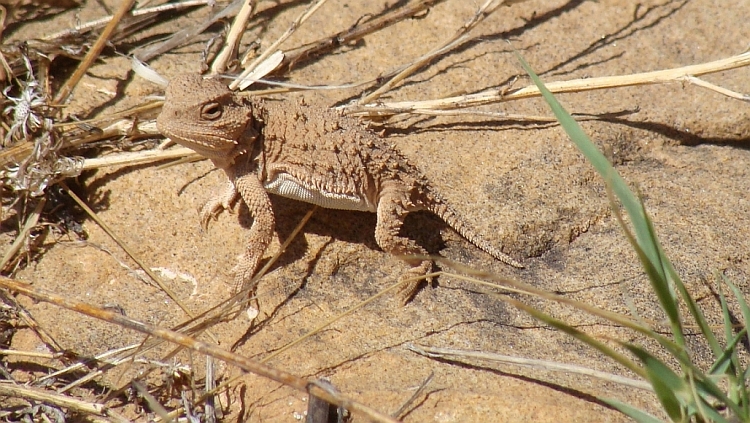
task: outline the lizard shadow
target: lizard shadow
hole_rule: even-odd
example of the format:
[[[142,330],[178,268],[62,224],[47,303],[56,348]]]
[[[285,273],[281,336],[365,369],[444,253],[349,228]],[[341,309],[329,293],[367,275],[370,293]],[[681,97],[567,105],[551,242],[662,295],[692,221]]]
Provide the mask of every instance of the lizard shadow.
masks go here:
[[[319,208],[313,215],[309,221],[269,271],[286,266],[303,258],[309,246],[303,234],[307,233],[355,244],[362,244],[371,249],[382,252],[374,237],[377,220],[375,213]],[[440,234],[448,226],[437,217],[428,212],[421,211],[407,214],[406,218],[400,234],[413,240],[431,254],[436,254],[446,246]],[[274,195],[271,195],[272,206],[276,220],[276,232],[282,242],[290,236],[311,205],[306,203]],[[253,219],[244,203],[239,210],[239,223],[245,229],[249,229]],[[404,270],[408,269],[405,262]]]
[[[314,256],[308,261],[305,276],[301,278],[298,283],[285,293],[284,298],[273,305],[271,311],[265,313],[265,318],[254,320],[242,336],[239,337],[231,346],[230,350],[234,352],[248,342],[251,338],[273,322],[280,322],[300,312],[301,309],[277,319],[277,317],[282,309],[295,297],[306,288],[311,274],[317,263],[326,249],[326,247],[333,241],[329,240],[321,247],[317,251]],[[261,293],[256,291],[257,299],[269,292],[267,291]],[[282,289],[289,288],[288,283],[285,286],[277,289]],[[270,350],[265,353],[274,353],[274,350]],[[266,259],[263,264],[267,261]]]

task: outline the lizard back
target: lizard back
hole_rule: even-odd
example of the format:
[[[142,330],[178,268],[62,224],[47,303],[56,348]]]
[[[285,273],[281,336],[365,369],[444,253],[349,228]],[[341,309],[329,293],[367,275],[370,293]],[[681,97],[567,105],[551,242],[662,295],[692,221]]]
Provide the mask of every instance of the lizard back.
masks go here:
[[[252,101],[254,124],[260,135],[256,141],[260,150],[258,171],[266,189],[279,195],[316,204],[328,208],[375,212],[380,194],[387,184],[397,184],[411,191],[426,191],[429,184],[416,167],[391,145],[363,125],[356,119],[345,116],[335,110],[307,105],[303,102],[286,102],[278,103],[256,99]]]

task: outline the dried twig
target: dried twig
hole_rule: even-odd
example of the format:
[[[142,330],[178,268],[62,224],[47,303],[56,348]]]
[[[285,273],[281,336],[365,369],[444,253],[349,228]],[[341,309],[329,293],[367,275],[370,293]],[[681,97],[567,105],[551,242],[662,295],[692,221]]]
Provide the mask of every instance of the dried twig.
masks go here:
[[[134,254],[124,241],[112,231],[110,227],[98,217],[94,211],[89,208],[87,204],[68,188],[64,182],[60,182],[61,186],[72,199],[114,240],[128,255],[131,259],[135,261],[164,292],[190,317],[194,319],[195,315],[173,291],[161,281],[161,280],[138,256]],[[207,333],[214,341],[218,343],[217,339],[214,335],[207,331]]]
[[[6,383],[0,383],[0,396],[5,396],[16,397],[45,402],[86,414],[101,416],[108,416],[108,411],[105,406],[101,404],[82,401],[71,397],[20,385],[14,385]]]
[[[121,2],[117,10],[112,19],[105,28],[97,40],[88,52],[85,57],[71,77],[65,83],[60,89],[54,99],[53,103],[58,105],[64,103],[74,88],[88,69],[98,57],[104,47],[114,32],[117,26],[134,4],[135,0],[126,0]]]
[[[502,0],[487,0],[463,26],[447,41],[441,46],[436,48],[419,58],[396,75],[378,89],[361,99],[357,104],[364,105],[373,101],[391,89],[397,84],[435,58],[463,42],[465,35],[479,23],[492,13],[498,6],[502,4]]]
[[[206,158],[199,155],[192,150],[182,147],[178,147],[167,150],[149,150],[137,152],[129,152],[114,154],[98,158],[85,159],[81,170],[88,170],[116,166],[123,166],[127,165],[131,166],[162,161],[172,159],[202,160]]]
[[[137,49],[132,55],[142,62],[146,62],[152,58],[172,49],[185,44],[204,31],[215,22],[235,15],[240,8],[244,0],[235,0],[232,3],[202,22],[196,25],[177,32],[164,42],[145,48]]]
[[[49,353],[34,351],[11,350],[9,349],[0,349],[0,355],[7,356],[12,356],[29,357],[51,359],[57,359],[63,356],[63,353]]]
[[[711,62],[671,69],[626,75],[579,79],[546,83],[547,88],[553,93],[581,92],[585,91],[642,85],[682,82],[684,77],[703,75],[743,67],[750,65],[750,51],[741,54]],[[539,90],[533,85],[505,93],[499,89],[493,89],[471,94],[433,100],[394,102],[384,102],[377,106],[364,106],[356,105],[344,107],[344,112],[351,115],[383,117],[426,110],[442,110],[475,107],[494,103],[511,101],[540,96]]]
[[[314,395],[332,403],[360,414],[378,422],[385,422],[396,423],[397,420],[337,393],[321,388],[312,380],[303,379],[285,371],[273,368],[240,355],[235,354],[211,344],[205,343],[179,333],[130,318],[117,313],[65,298],[46,290],[32,287],[28,284],[0,276],[0,287],[11,290],[40,301],[47,302],[92,317],[155,337],[216,358],[239,367],[244,370],[275,381],[302,392]]]
[[[243,81],[255,68],[257,66],[277,51],[278,46],[280,45],[293,34],[296,30],[302,24],[320,8],[327,0],[318,0],[309,6],[291,25],[284,34],[280,37],[249,65],[245,67],[245,70],[233,81],[229,84],[229,88],[233,90],[237,89]]]
[[[445,360],[455,360],[472,359],[502,363],[536,368],[544,370],[578,374],[593,377],[610,382],[614,382],[623,385],[635,388],[649,391],[653,391],[651,384],[645,381],[634,379],[599,371],[581,366],[544,360],[531,359],[478,351],[462,350],[424,346],[420,346],[409,344],[405,348],[421,355],[433,358],[439,358]]]
[[[349,44],[362,38],[367,35],[401,21],[412,17],[431,7],[440,0],[423,0],[414,4],[408,4],[388,14],[362,23],[358,23],[356,26],[340,32],[332,36],[325,37],[310,44],[302,47],[285,52],[285,58],[280,67],[291,67],[300,60],[332,50],[340,46]]]
[[[72,36],[100,27],[112,21],[115,16],[108,16],[103,18],[77,25],[73,28],[68,29],[42,37],[41,40],[45,41],[49,41]],[[159,13],[167,11],[177,10],[200,5],[205,5],[215,0],[188,0],[184,2],[164,4],[147,8],[133,10],[130,15],[136,17]]]
[[[214,60],[211,69],[211,74],[218,74],[225,71],[229,60],[237,53],[240,40],[254,9],[256,0],[245,0],[244,4],[235,18],[226,39],[223,47]]]

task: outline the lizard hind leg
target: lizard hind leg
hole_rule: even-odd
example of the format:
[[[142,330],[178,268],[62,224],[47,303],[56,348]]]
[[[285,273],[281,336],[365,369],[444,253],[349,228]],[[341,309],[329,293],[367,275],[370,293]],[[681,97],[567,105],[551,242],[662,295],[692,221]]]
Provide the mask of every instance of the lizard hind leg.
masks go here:
[[[426,275],[433,270],[433,264],[431,260],[425,260],[421,258],[411,258],[407,256],[427,256],[428,252],[413,240],[399,235],[405,217],[408,213],[419,209],[410,204],[409,198],[405,190],[397,189],[386,189],[380,196],[377,209],[377,222],[375,232],[376,242],[383,250],[391,254],[399,256],[412,267],[401,276],[399,280],[402,281]],[[422,280],[417,280],[406,282],[400,291],[402,306],[411,300],[418,290]],[[427,278],[428,283],[432,283],[432,278]]]

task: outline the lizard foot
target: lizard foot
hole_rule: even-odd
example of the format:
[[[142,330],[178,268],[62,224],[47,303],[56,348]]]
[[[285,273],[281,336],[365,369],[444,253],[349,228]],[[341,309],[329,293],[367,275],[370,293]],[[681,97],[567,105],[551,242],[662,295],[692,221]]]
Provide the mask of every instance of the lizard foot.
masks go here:
[[[258,266],[261,256],[256,254],[244,253],[239,259],[237,265],[231,270],[234,275],[234,281],[233,292],[236,293],[246,289],[252,291],[257,287],[257,282],[252,281]]]
[[[239,195],[233,183],[230,182],[224,190],[223,192],[207,201],[201,208],[199,213],[201,226],[203,230],[207,230],[209,221],[217,218],[220,213],[227,209],[231,213],[234,205],[239,197]]]
[[[424,278],[425,275],[433,271],[433,263],[429,260],[423,261],[417,266],[411,268],[402,275],[399,279],[399,281],[406,281],[407,279],[422,278],[410,281],[404,283],[399,291],[399,295],[402,306],[406,305],[415,296],[418,291],[422,281],[426,280],[429,285],[433,282],[433,277]]]

